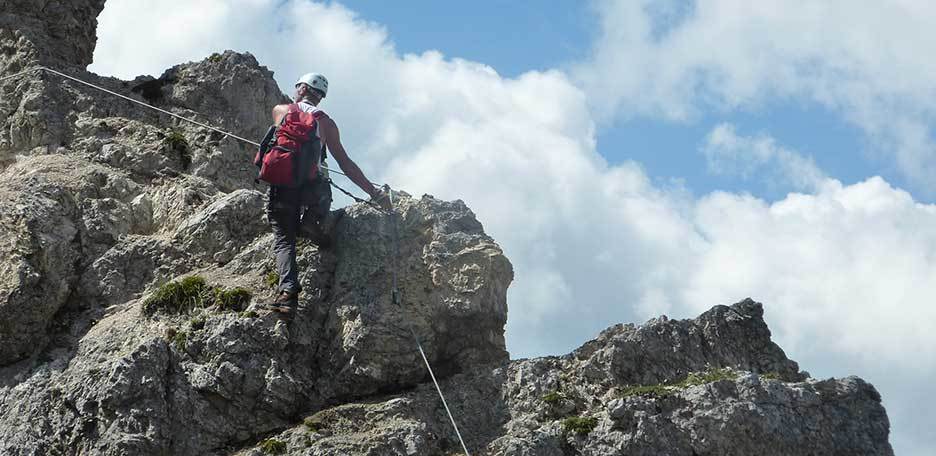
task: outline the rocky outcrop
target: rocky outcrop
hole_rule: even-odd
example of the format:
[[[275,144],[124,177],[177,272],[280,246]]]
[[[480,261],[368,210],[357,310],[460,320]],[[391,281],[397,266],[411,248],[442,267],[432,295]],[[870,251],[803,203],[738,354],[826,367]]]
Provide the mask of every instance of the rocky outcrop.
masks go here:
[[[396,192],[392,215],[358,204],[332,213],[334,243],[328,251],[302,240],[297,251],[304,294],[291,322],[263,310],[260,304],[273,297],[274,269],[263,189],[253,182],[252,149],[236,140],[41,72],[0,81],[0,223],[7,241],[0,243],[0,454],[9,455],[453,454],[459,449],[415,346],[417,338],[438,376],[469,447],[476,452],[517,455],[582,454],[890,454],[887,417],[873,388],[857,378],[812,380],[772,342],[759,304],[750,301],[717,307],[694,320],[655,319],[642,326],[616,325],[567,356],[510,361],[505,347],[506,293],[514,274],[508,260],[465,204]],[[5,76],[40,63],[176,113],[255,139],[266,129],[271,106],[284,100],[269,72],[250,55],[229,51],[126,82],[84,72],[94,47],[94,19],[103,6],[103,0],[38,1],[7,0],[0,15],[0,74]]]
[[[257,188],[250,146],[217,132],[185,122],[115,97],[109,96],[51,73],[41,71],[0,82],[0,126],[0,164],[9,163],[15,155],[71,154],[128,171],[139,179],[149,180],[186,174],[209,179],[222,190],[230,191],[241,188]],[[258,139],[269,125],[270,107],[285,100],[272,78],[272,72],[260,65],[252,55],[229,52],[208,57],[203,61],[179,65],[169,70],[148,91],[132,92],[139,82],[104,78],[78,70],[70,72],[75,76],[112,91],[123,93],[187,118],[210,124],[252,139]]]
[[[25,357],[44,345],[48,338],[46,332],[53,316],[61,310],[71,296],[78,277],[89,259],[101,254],[117,242],[118,237],[128,232],[126,217],[129,209],[125,202],[136,186],[119,173],[71,157],[53,156],[25,159],[9,168],[0,177],[0,224],[7,235],[8,242],[0,244],[0,254],[4,259],[0,272],[0,354],[0,366]]]
[[[548,456],[625,454],[630,455],[789,455],[793,454],[864,455],[890,455],[887,418],[875,388],[858,378],[819,380],[807,378],[770,339],[760,304],[747,300],[732,306],[717,306],[694,320],[674,321],[660,318],[639,326],[615,325],[567,356],[514,361],[494,369],[458,374],[441,384],[471,454]],[[273,436],[258,445],[241,450],[237,455],[260,455],[271,442],[280,443],[288,455],[398,454],[413,455],[461,454],[461,448],[433,386],[425,384],[414,391],[375,400],[338,405],[304,417],[303,423]],[[626,360],[646,369],[615,369],[615,360]]]
[[[0,14],[0,49],[4,49],[0,56],[0,71],[7,74],[18,71],[35,62],[43,64],[84,68],[91,63],[96,41],[97,18],[104,6],[105,0],[4,0]]]
[[[513,361],[501,367],[458,374],[441,384],[471,454],[550,456],[579,455],[780,455],[803,454],[846,455],[893,455],[887,441],[888,421],[875,388],[857,378],[818,380],[806,378],[771,340],[758,303],[747,300],[729,307],[719,305],[694,320],[675,321],[657,318],[641,326],[621,325],[613,327],[567,356]],[[356,454],[405,455],[461,454],[461,447],[432,385],[423,385],[414,391],[369,401],[344,404],[305,416],[302,423],[235,454],[245,456],[266,454],[263,449],[278,445],[288,455],[333,455]],[[626,360],[633,368],[617,369],[615,360]]]
[[[6,76],[41,65],[48,65],[70,72],[84,70],[91,62],[96,40],[97,17],[103,9],[104,0],[83,0],[73,1],[51,0],[4,0],[0,13],[0,75]],[[51,103],[64,100],[63,96],[51,96],[55,89],[41,74],[31,72],[22,77],[0,81],[0,124],[3,132],[0,136],[0,164],[11,159],[10,154],[23,152],[41,145],[58,145],[63,138],[64,113]]]
[[[301,246],[302,283],[307,292],[298,316],[288,325],[273,315],[247,309],[199,308],[185,315],[144,315],[139,299],[98,312],[95,323],[77,319],[71,328],[78,335],[44,351],[40,357],[6,367],[2,378],[16,380],[1,389],[0,451],[40,454],[58,448],[117,454],[215,454],[292,423],[298,414],[351,398],[404,389],[420,384],[426,378],[422,361],[412,347],[412,331],[422,339],[431,362],[447,375],[507,362],[502,330],[506,320],[506,289],[512,274],[510,265],[463,204],[442,202],[427,196],[419,200],[399,196],[398,215],[400,263],[391,262],[393,226],[388,217],[367,206],[349,207],[338,224],[335,251],[322,253],[309,243]],[[245,207],[260,204],[259,196],[244,190],[217,198],[176,230],[172,244],[190,255],[159,256],[160,243],[141,243],[142,236],[123,237],[82,279],[107,281],[95,289],[98,297],[107,297],[109,290],[146,285],[146,280],[128,279],[116,258],[152,258],[149,269],[161,258],[177,270],[193,268],[212,285],[247,288],[258,298],[272,294],[264,280],[272,267],[269,253],[272,239],[261,224],[231,227],[234,213],[255,211]],[[403,307],[391,302],[391,271],[398,267],[406,293]],[[57,429],[38,438],[30,429]],[[223,267],[216,264],[231,255]]]

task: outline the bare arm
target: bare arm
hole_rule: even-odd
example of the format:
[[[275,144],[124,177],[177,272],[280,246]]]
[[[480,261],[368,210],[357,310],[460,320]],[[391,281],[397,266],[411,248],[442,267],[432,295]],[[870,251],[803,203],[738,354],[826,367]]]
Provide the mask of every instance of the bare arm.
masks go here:
[[[337,161],[342,171],[360,188],[373,198],[376,198],[381,194],[366,177],[357,165],[347,154],[340,141],[340,134],[337,126],[333,120],[327,116],[324,116],[319,119],[319,126],[321,134],[327,147],[331,154]]]
[[[279,125],[283,117],[288,113],[289,105],[283,104],[282,105],[278,105],[273,108],[272,112],[272,116],[274,121],[274,125]]]

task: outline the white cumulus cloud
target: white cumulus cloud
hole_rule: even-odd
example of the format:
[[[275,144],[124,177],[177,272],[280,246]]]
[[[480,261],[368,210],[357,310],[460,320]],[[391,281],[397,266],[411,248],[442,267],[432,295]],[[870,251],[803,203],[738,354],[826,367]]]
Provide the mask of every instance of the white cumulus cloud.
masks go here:
[[[729,174],[739,174],[748,179],[755,175],[762,179],[766,177],[777,181],[776,185],[781,185],[799,190],[816,190],[829,179],[816,165],[813,159],[779,145],[773,137],[763,134],[753,137],[741,136],[736,133],[735,125],[724,123],[715,127],[707,136],[702,149],[710,169],[716,173]]]
[[[936,105],[936,59],[929,58],[926,43],[936,43],[936,3],[899,0],[868,2],[789,0],[746,1],[742,0],[648,0],[632,1],[596,0],[593,4],[602,25],[591,56],[575,67],[574,73],[587,90],[592,107],[600,118],[647,116],[690,121],[707,111],[757,110],[768,104],[793,99],[822,105],[863,130],[872,144],[916,186],[936,195],[936,142],[934,136]]]

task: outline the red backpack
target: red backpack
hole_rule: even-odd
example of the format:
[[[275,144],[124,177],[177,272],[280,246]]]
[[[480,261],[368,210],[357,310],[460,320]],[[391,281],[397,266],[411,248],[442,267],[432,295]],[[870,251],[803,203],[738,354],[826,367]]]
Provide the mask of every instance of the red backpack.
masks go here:
[[[311,113],[303,112],[296,103],[289,105],[288,111],[278,126],[271,127],[262,141],[253,163],[260,168],[258,178],[272,185],[293,188],[301,186],[305,181],[311,181],[317,176],[319,164],[326,149],[317,134],[317,119],[324,114],[321,110]]]

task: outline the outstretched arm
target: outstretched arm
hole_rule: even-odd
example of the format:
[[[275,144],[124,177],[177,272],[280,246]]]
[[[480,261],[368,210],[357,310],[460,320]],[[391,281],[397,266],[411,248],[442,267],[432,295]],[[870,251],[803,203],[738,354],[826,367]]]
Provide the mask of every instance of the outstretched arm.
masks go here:
[[[352,159],[348,156],[341,143],[340,138],[340,134],[337,126],[333,120],[327,116],[322,116],[319,120],[319,126],[321,134],[330,153],[335,158],[343,172],[359,187],[374,199],[378,199],[382,193],[370,182]]]

